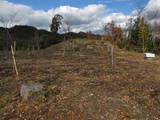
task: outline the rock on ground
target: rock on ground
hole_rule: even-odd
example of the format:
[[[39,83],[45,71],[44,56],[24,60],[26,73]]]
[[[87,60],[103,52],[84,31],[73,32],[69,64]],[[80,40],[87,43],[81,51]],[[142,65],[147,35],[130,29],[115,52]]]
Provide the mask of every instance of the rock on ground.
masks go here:
[[[45,89],[44,91],[44,86],[42,84],[33,82],[29,82],[27,83],[23,83],[21,86],[20,94],[23,100],[27,100],[25,101],[32,99],[33,97],[37,97],[34,95],[37,95],[38,98],[38,95],[44,95]]]

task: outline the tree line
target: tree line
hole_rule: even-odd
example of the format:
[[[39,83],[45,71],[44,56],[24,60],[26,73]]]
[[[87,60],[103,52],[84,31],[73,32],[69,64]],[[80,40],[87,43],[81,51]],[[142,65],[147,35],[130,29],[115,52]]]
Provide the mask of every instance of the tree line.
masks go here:
[[[110,40],[112,43],[113,44],[121,48],[126,49],[131,51],[144,52],[152,52],[158,54],[160,54],[160,29],[156,29],[156,31],[155,32],[155,28],[152,27],[144,17],[143,17],[140,16],[135,19],[132,19],[130,20],[126,29],[123,29],[115,24],[112,20],[112,22],[107,24],[104,28],[106,32],[105,37],[106,35],[106,39]],[[157,27],[159,27],[158,25]]]
[[[13,27],[9,28],[5,27],[0,27],[0,50],[10,50],[11,48],[10,46],[12,45],[16,47],[16,50],[37,50],[46,48],[50,46],[66,40],[78,38],[87,38],[88,34],[89,33],[81,32],[77,33],[73,32],[71,32],[70,24],[67,22],[64,24],[67,26],[62,26],[62,21],[63,17],[61,15],[57,14],[52,18],[52,22],[50,26],[50,31],[40,29],[40,30],[32,26],[22,25],[17,25]],[[62,27],[65,32],[60,34],[58,32]],[[92,36],[97,38],[98,35],[96,35],[92,34]]]
[[[50,27],[51,32],[44,30],[39,30],[34,27],[30,26],[22,26],[22,25],[11,27],[13,28],[6,28],[0,27],[0,50],[8,50],[10,49],[10,45],[15,43],[16,43],[16,49],[19,50],[37,50],[45,48],[57,43],[62,42],[62,41],[77,38],[87,38],[88,36],[92,36],[92,38],[100,39],[100,38],[100,35],[94,35],[93,33],[89,32],[86,33],[82,32],[77,33],[71,32],[71,25],[67,22],[66,21],[66,26],[63,26],[62,23],[63,16],[56,14],[53,18]],[[139,16],[135,19],[130,19],[130,20],[126,29],[122,29],[119,25],[118,27],[114,21],[110,23],[109,23],[104,26],[105,34],[101,36],[102,37],[103,37],[108,41],[110,41],[113,45],[123,49],[132,50],[139,52],[153,52],[159,54],[160,52],[160,27],[151,27],[150,25],[144,17]],[[58,32],[58,30],[62,28],[65,32],[66,33],[60,34]],[[13,40],[10,39],[8,34],[6,33],[9,33]]]
[[[83,32],[75,33],[71,32],[62,34],[60,34],[56,32],[51,32],[44,30],[39,30],[34,27],[30,26],[27,26],[20,25],[10,28],[6,28],[0,27],[0,50],[10,50],[10,45],[15,43],[12,42],[15,42],[16,44],[16,50],[34,50],[43,49],[55,44],[56,44],[65,40],[68,40],[72,38],[84,38],[88,35],[87,34]],[[13,41],[10,40],[8,35],[7,32],[8,31],[9,31],[11,38],[12,36]]]

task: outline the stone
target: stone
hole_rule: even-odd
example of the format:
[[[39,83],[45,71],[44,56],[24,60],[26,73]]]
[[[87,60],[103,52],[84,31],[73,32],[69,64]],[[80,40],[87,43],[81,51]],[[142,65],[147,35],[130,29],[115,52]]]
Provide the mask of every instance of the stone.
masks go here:
[[[20,93],[21,98],[22,96],[22,100],[28,101],[29,100],[37,98],[37,99],[42,98],[46,97],[45,96],[45,89],[43,85],[39,83],[33,82],[29,82],[27,83],[22,83]]]

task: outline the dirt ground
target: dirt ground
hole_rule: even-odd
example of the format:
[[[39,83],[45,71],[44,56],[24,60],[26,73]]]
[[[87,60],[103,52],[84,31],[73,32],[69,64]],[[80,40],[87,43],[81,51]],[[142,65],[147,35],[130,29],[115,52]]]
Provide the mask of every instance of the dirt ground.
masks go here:
[[[114,60],[114,66],[111,65],[111,57],[107,54],[106,49],[89,48],[89,50],[69,51],[64,52],[63,48],[64,42],[51,47],[44,50],[32,52],[23,51],[19,51],[16,55],[20,77],[19,81],[16,79],[12,64],[12,60],[8,52],[0,52],[0,120],[160,120],[160,58],[150,59],[146,60],[141,53],[130,52],[123,50],[115,49]],[[21,99],[19,92],[21,84],[25,81],[34,81],[42,83],[49,87],[52,86],[55,92],[47,96],[47,100],[43,102],[26,102]]]

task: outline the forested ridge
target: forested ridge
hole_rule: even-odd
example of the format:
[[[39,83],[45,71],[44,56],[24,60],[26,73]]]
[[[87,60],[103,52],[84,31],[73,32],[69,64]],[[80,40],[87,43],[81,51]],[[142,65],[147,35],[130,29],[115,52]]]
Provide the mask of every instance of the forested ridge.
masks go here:
[[[40,29],[40,30],[36,28],[31,26],[21,25],[17,25],[11,28],[6,28],[0,27],[0,50],[6,50],[10,49],[10,45],[15,43],[12,42],[15,41],[16,45],[16,49],[19,50],[27,50],[42,49],[50,46],[51,45],[73,38],[84,38],[88,35],[87,34],[83,32],[75,33],[71,32],[63,34],[61,34],[53,32],[48,32],[50,31]],[[10,35],[7,34],[7,32],[8,30]]]

